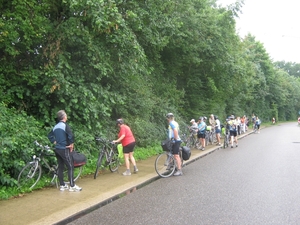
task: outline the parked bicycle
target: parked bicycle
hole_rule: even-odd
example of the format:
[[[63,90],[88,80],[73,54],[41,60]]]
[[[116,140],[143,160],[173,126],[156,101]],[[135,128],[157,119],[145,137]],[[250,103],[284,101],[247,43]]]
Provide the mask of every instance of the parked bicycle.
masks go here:
[[[109,166],[110,171],[113,172],[117,171],[120,163],[119,158],[118,152],[116,144],[111,141],[107,140],[104,139],[100,137],[96,137],[95,139],[98,145],[102,145],[103,146],[99,148],[99,154],[94,175],[94,179],[96,179],[98,175],[99,169],[100,169],[102,165],[107,166]]]
[[[48,170],[48,174],[52,177],[50,183],[52,185],[56,184],[57,189],[59,187],[57,178],[58,172],[58,167],[56,163],[54,165],[50,166],[49,160],[51,157],[55,157],[55,155],[53,151],[48,145],[44,146],[35,141],[34,144],[40,148],[41,150],[37,155],[33,155],[33,161],[27,163],[22,169],[18,176],[18,184],[19,188],[26,188],[33,189],[39,181],[41,179],[42,173],[43,168],[41,163],[42,161],[44,165]],[[82,166],[79,166],[74,168],[74,181],[76,181],[80,176],[82,172]],[[64,173],[64,177],[65,183],[69,184],[67,173],[67,169],[65,169]]]
[[[207,145],[210,143],[212,146],[216,141],[216,136],[215,129],[211,128],[210,126],[207,127],[210,127],[207,131],[206,129],[206,134],[205,138],[206,144]]]
[[[172,152],[172,148],[168,149],[164,149],[164,152],[158,155],[155,161],[155,170],[159,176],[164,178],[169,177],[173,175],[177,169],[177,163],[175,158]],[[181,162],[181,166],[183,166],[182,149],[182,147],[180,147],[179,155],[180,155]]]

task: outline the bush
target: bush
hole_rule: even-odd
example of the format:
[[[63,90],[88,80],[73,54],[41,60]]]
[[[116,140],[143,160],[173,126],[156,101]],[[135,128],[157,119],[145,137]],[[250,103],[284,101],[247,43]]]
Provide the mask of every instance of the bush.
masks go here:
[[[37,140],[46,140],[45,132],[46,131],[42,129],[42,125],[32,117],[28,116],[23,112],[19,112],[14,109],[8,109],[2,102],[0,105],[0,113],[1,117],[0,126],[0,186],[15,186],[17,177],[21,169],[25,164],[25,162],[29,161],[33,153],[34,141]]]

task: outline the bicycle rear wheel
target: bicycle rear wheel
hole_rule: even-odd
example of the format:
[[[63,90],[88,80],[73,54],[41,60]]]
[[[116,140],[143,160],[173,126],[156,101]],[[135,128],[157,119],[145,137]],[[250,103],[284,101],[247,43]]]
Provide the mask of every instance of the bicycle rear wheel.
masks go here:
[[[96,166],[96,169],[94,175],[94,179],[96,179],[98,175],[99,170],[102,164],[103,155],[105,155],[101,152],[100,151]]]
[[[30,162],[25,165],[18,176],[18,184],[19,188],[27,188],[32,189],[37,183],[40,180],[41,176],[41,171],[42,173],[41,167],[37,161],[32,161],[34,162]]]
[[[112,150],[111,154],[109,166],[110,171],[113,172],[117,171],[119,166],[119,158],[118,153],[117,153],[113,151]]]
[[[155,161],[155,169],[158,175],[161,177],[166,178],[164,177],[169,177],[173,175],[175,171],[175,165],[176,162],[174,158],[170,153],[166,152],[163,153],[159,155],[158,156]]]

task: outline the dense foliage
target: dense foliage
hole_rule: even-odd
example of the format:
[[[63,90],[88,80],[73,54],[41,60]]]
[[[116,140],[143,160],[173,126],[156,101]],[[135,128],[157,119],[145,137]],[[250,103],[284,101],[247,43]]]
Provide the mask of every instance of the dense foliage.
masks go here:
[[[45,0],[41,1],[25,0],[2,0],[0,6],[1,13],[0,24],[0,98],[1,106],[0,181],[0,185],[13,185],[15,176],[24,162],[21,152],[28,154],[34,138],[46,142],[45,136],[54,122],[57,110],[65,109],[68,114],[69,122],[75,133],[77,146],[93,156],[93,136],[98,133],[111,139],[116,136],[115,119],[122,117],[132,127],[140,147],[155,145],[165,134],[166,123],[164,115],[168,112],[174,112],[177,120],[182,124],[201,115],[216,114],[223,120],[228,114],[243,115],[257,114],[264,120],[270,120],[274,115],[278,121],[295,119],[300,108],[300,99],[299,64],[287,62],[272,62],[263,45],[250,34],[242,39],[235,32],[235,19],[243,5],[243,0],[239,1],[227,8],[221,7],[213,0],[134,0],[130,1],[122,0]]]

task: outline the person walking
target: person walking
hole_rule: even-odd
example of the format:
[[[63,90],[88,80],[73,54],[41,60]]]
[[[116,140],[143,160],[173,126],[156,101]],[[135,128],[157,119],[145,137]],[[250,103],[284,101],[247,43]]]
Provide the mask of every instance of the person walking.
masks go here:
[[[179,134],[179,127],[178,123],[174,120],[174,116],[172,113],[168,113],[166,116],[166,118],[169,124],[168,129],[168,136],[170,140],[173,140],[172,152],[177,163],[177,170],[174,174],[174,176],[179,176],[183,175],[181,167],[181,159],[179,155],[179,150],[181,142],[181,140]]]
[[[216,124],[215,129],[217,141],[217,145],[220,146],[221,146],[220,136],[221,132],[221,128],[220,119],[219,121],[218,116],[214,116],[214,119]]]
[[[54,127],[48,135],[49,141],[55,145],[55,155],[57,159],[58,165],[58,177],[60,185],[60,191],[68,190],[71,192],[77,192],[82,190],[82,188],[78,186],[74,183],[74,170],[73,161],[70,154],[74,148],[74,136],[68,124],[66,123],[67,119],[67,113],[63,110],[59,110],[57,113],[57,119],[58,123]],[[64,182],[63,175],[64,168],[66,165],[68,172],[68,179],[70,183],[70,187]]]
[[[205,149],[205,143],[206,145],[205,141],[206,129],[206,124],[204,120],[204,117],[200,117],[198,121],[199,122],[198,127],[198,137],[201,144],[201,150],[204,151]]]
[[[126,171],[122,174],[125,176],[129,176],[131,175],[130,166],[129,158],[134,167],[134,173],[136,173],[139,171],[138,170],[134,156],[133,157],[134,152],[134,148],[136,143],[135,140],[134,136],[129,126],[125,125],[123,119],[119,118],[121,119],[117,119],[116,123],[117,125],[120,129],[117,140],[113,140],[114,144],[115,143],[121,142],[123,147],[123,151],[125,162],[126,167]]]

